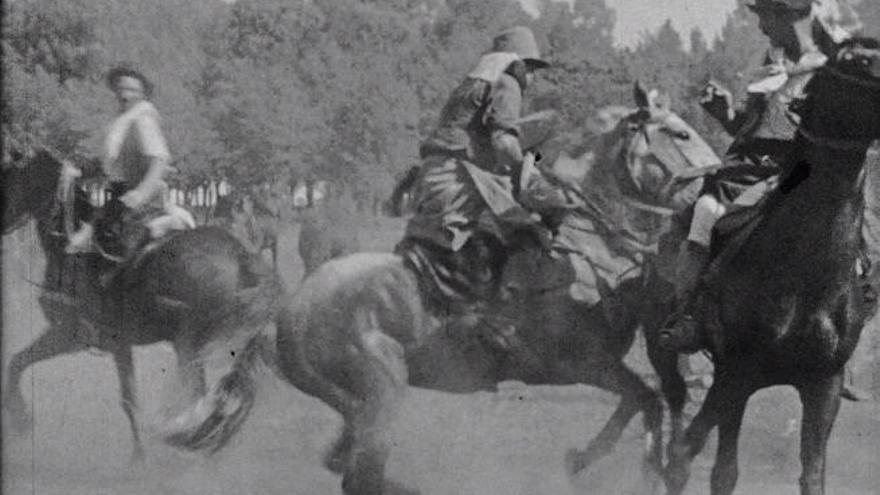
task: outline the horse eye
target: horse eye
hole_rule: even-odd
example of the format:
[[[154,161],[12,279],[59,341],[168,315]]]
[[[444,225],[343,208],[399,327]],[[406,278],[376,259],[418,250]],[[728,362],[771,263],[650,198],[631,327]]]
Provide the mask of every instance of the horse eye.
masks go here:
[[[664,127],[662,131],[669,135],[675,139],[684,140],[689,140],[690,136],[689,132],[685,130],[677,130],[666,127]]]

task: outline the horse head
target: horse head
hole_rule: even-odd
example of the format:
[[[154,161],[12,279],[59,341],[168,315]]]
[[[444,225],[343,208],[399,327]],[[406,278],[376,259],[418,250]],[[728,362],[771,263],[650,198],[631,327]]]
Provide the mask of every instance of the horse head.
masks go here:
[[[801,134],[808,139],[827,148],[850,148],[860,151],[866,150],[873,140],[880,138],[880,41],[868,38],[855,38],[835,47],[828,62],[815,75],[805,89],[806,97],[802,111]]]
[[[700,179],[684,183],[678,179],[698,169],[720,164],[720,159],[696,131],[671,109],[669,98],[655,90],[647,91],[636,81],[633,94],[637,108],[620,119],[612,130],[606,135],[604,153],[600,159],[610,170],[626,195],[648,203],[680,210],[688,206],[695,198],[701,186]]]
[[[593,190],[616,191],[625,197],[650,205],[681,211],[695,200],[701,186],[698,169],[716,166],[722,161],[691,126],[670,109],[670,99],[656,91],[647,91],[637,82],[634,87],[633,95],[636,107],[610,106],[602,108],[587,126],[586,132],[595,137],[561,152],[552,163],[542,165],[544,170],[562,180],[580,184],[585,191]],[[698,177],[691,180],[683,180],[691,177]]]
[[[4,165],[2,174],[3,182],[3,234],[9,233],[24,225],[30,218],[45,219],[50,213],[56,202],[56,195],[63,166],[62,162],[52,153],[44,149],[38,148],[26,153],[19,163]]]

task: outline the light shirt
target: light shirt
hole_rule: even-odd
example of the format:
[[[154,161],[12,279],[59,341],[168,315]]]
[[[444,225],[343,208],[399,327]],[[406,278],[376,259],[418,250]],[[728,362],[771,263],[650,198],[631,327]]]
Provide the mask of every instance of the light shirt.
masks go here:
[[[131,187],[137,187],[145,176],[154,157],[170,161],[170,153],[160,126],[160,115],[150,101],[142,100],[120,115],[110,124],[104,144],[103,170],[111,181],[123,181]]]

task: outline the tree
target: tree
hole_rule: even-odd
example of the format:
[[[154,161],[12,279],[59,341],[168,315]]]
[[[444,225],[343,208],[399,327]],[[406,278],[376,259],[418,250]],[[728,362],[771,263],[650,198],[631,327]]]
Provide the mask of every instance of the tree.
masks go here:
[[[104,85],[103,75],[111,65],[121,61],[132,62],[159,86],[155,100],[162,114],[173,155],[185,171],[196,171],[208,167],[217,142],[201,112],[193,85],[199,74],[202,57],[197,36],[193,36],[216,11],[223,8],[221,2],[169,0],[150,2],[95,0],[23,0],[8,3],[4,24],[7,34],[4,44],[4,129],[24,135],[24,140],[51,146],[64,153],[77,152],[92,155],[99,154],[102,129],[113,115],[115,105],[110,92]]]

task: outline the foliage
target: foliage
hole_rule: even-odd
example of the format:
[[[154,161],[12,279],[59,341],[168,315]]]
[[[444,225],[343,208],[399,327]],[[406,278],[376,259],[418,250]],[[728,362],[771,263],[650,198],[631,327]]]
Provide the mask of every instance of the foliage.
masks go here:
[[[757,63],[765,47],[753,14],[740,3],[717,40],[708,40],[699,32],[687,33],[685,40],[668,22],[632,49],[616,49],[612,35],[615,12],[602,0],[538,1],[541,17],[531,18],[512,0],[239,0],[229,3],[212,0],[18,0],[4,3],[3,74],[3,132],[55,147],[62,152],[97,153],[103,127],[112,119],[115,103],[102,78],[111,65],[123,61],[136,65],[157,83],[156,99],[176,162],[185,177],[227,176],[237,183],[289,184],[299,179],[336,181],[362,203],[389,192],[395,176],[416,163],[419,140],[431,129],[448,94],[490,45],[493,34],[513,24],[531,25],[552,68],[542,71],[529,91],[530,110],[558,108],[572,127],[583,128],[603,105],[631,105],[631,87],[635,78],[670,95],[674,108],[721,150],[728,139],[696,104],[697,92],[711,78],[742,92],[746,72]],[[870,25],[880,17],[876,2],[864,0],[858,6]]]

